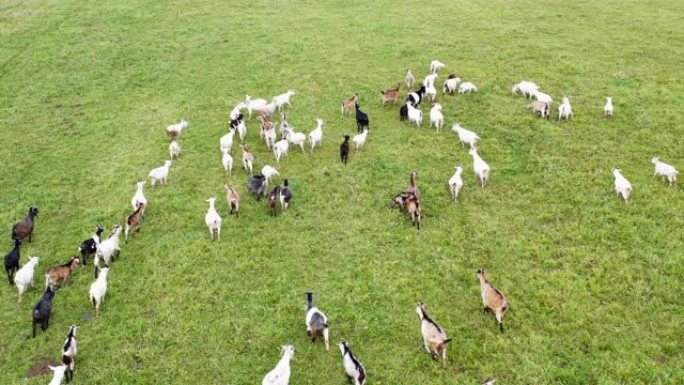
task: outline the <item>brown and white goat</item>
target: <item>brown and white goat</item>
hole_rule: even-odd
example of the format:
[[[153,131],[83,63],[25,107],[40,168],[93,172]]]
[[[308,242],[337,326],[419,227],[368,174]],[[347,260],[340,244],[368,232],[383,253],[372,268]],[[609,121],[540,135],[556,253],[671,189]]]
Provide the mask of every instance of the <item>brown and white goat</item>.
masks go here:
[[[239,216],[239,206],[240,196],[230,184],[224,185],[226,192],[226,198],[228,203],[230,207],[230,214],[232,215],[234,211],[237,218]]]
[[[388,101],[392,101],[392,105],[393,103],[394,105],[401,95],[400,88],[401,83],[398,83],[396,87],[397,88],[386,90],[388,91],[380,91],[382,95],[382,102],[385,106]]]
[[[426,314],[423,302],[418,302],[416,309],[416,311],[421,321],[421,333],[423,340],[425,349],[435,360],[441,358],[443,363],[443,367],[446,368],[447,358],[447,344],[453,340],[448,338],[445,331],[434,321]]]
[[[481,295],[484,307],[484,313],[489,309],[494,313],[500,328],[501,333],[503,333],[504,329],[502,321],[505,313],[508,309],[509,305],[503,293],[490,284],[486,277],[486,273],[484,269],[480,269],[476,274],[480,282],[481,290]]]
[[[408,198],[405,203],[406,208],[408,212],[412,222],[412,224],[416,226],[419,231],[420,229],[421,215],[421,211],[420,204],[418,199],[415,195],[411,194]]]
[[[341,114],[342,116],[346,115],[351,112],[351,111],[355,106],[358,100],[358,96],[355,92],[350,98],[346,100],[341,103]]]
[[[276,135],[275,134],[275,123],[269,120],[267,116],[261,113],[257,118],[261,121],[260,136],[262,140],[264,140],[269,150],[271,149],[271,147],[275,142]]]
[[[58,284],[66,282],[74,268],[81,262],[78,256],[73,256],[69,261],[64,264],[56,266],[49,268],[45,276],[46,278],[46,286],[50,286],[53,287]]]
[[[140,202],[139,201],[136,211],[129,215],[126,222],[125,229],[125,240],[127,243],[129,233],[132,231],[139,231],[141,226],[142,218],[142,213],[144,212],[145,204]]]
[[[525,107],[529,110],[532,110],[543,118],[547,118],[548,119],[550,114],[549,107],[549,103],[542,102],[538,101],[534,101],[530,103]]]

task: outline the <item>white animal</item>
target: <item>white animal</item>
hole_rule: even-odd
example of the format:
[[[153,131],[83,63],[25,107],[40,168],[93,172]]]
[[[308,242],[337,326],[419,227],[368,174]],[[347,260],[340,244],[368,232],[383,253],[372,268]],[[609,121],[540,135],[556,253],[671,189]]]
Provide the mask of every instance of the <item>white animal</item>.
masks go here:
[[[143,209],[143,213],[144,215],[144,210],[147,206],[147,201],[144,195],[143,191],[143,187],[145,183],[145,181],[138,181],[136,184],[136,192],[132,198],[131,200],[131,204],[134,211],[138,209],[138,205],[140,204],[144,204],[145,206]]]
[[[205,223],[209,230],[211,236],[211,240],[214,241],[214,232],[216,232],[217,237],[217,241],[220,241],[221,226],[222,220],[215,208],[215,197],[211,197],[205,201],[209,203],[208,211],[205,216]]]
[[[534,82],[529,81],[522,81],[512,87],[512,93],[520,93],[526,98],[530,98],[540,89]]]
[[[478,89],[473,83],[469,82],[464,82],[459,85],[458,93],[461,94],[469,93],[477,91]]]
[[[56,367],[50,366],[47,367],[53,372],[53,377],[49,384],[47,385],[61,385],[64,379],[66,370],[67,370],[67,366],[65,365],[61,365]]]
[[[252,111],[257,110],[259,110],[264,107],[267,103],[268,102],[264,99],[256,99],[252,100],[250,96],[246,94],[245,102],[246,108],[248,111],[248,116],[251,117],[252,113]]]
[[[439,74],[435,73],[429,73],[425,78],[423,82],[423,84],[426,88],[430,86],[434,86],[434,83]]]
[[[482,385],[494,385],[494,384],[496,380],[493,378],[488,378],[483,381]]]
[[[612,97],[606,97],[606,103],[604,107],[604,116],[613,116],[613,110]]]
[[[279,110],[282,110],[282,107],[286,104],[291,107],[292,107],[290,103],[290,97],[296,94],[294,90],[291,89],[287,91],[287,92],[277,96],[274,99],[274,101]]]
[[[458,84],[462,83],[460,78],[455,76],[456,75],[450,75],[448,79],[445,80],[443,87],[443,93],[448,93],[452,94],[457,91]]]
[[[21,267],[16,273],[14,277],[14,281],[16,285],[18,292],[18,302],[21,302],[21,297],[26,291],[29,285],[32,287],[34,286],[34,277],[35,267],[39,262],[39,257],[34,256],[29,258],[28,262]]]
[[[248,150],[246,146],[241,145],[242,153],[242,160],[243,168],[247,171],[249,171],[251,176],[253,173],[253,165],[254,157],[252,153]]]
[[[364,129],[361,134],[356,134],[352,139],[352,143],[353,141],[355,151],[357,151],[361,149],[365,143],[367,138],[368,132],[368,128],[364,128]]]
[[[407,86],[407,88],[409,88],[413,85],[415,81],[415,77],[414,77],[410,68],[407,68],[406,71],[405,82]]]
[[[431,108],[430,113],[430,128],[434,124],[437,131],[441,131],[443,125],[444,119],[442,112],[441,113],[442,108],[441,104],[437,103]]]
[[[406,106],[407,106],[409,123],[414,121],[417,125],[419,128],[422,121],[422,119],[423,115],[421,110],[415,107],[410,103],[407,103]]]
[[[165,186],[167,182],[168,175],[172,161],[170,160],[166,160],[164,165],[160,167],[154,169],[149,172],[148,177],[150,178],[152,187],[155,187],[156,181],[161,181]]]
[[[286,139],[293,145],[299,145],[303,153],[305,151],[304,148],[305,143],[306,139],[306,135],[302,133],[291,131],[293,130],[286,130],[285,133],[285,139]]]
[[[290,362],[294,354],[294,347],[291,345],[285,345],[281,347],[282,352],[282,356],[275,368],[266,374],[262,382],[262,385],[288,385],[291,373]]]
[[[536,100],[540,102],[549,104],[553,102],[551,96],[538,90],[536,91],[535,91],[533,95],[536,99]]]
[[[289,146],[289,142],[286,139],[282,139],[274,144],[273,148],[274,154],[277,162],[278,164],[282,156],[287,155],[288,150]]]
[[[676,183],[678,171],[672,165],[659,161],[659,157],[653,157],[651,161],[655,167],[654,177],[658,176],[662,176],[666,177],[669,183],[670,187],[674,187],[675,183]]]
[[[365,369],[363,366],[356,358],[349,348],[345,341],[340,341],[339,346],[343,359],[343,366],[348,377],[354,381],[354,385],[364,385],[366,381],[366,374]]]
[[[314,130],[310,132],[309,136],[309,140],[311,144],[311,151],[313,154],[314,147],[317,145],[321,146],[322,137],[323,133],[322,128],[324,123],[322,119],[318,118],[316,119],[317,123],[317,127]]]
[[[277,138],[276,135],[275,123],[273,127],[274,128],[268,129],[270,130],[263,131],[263,138],[267,146],[268,150],[271,150],[272,147],[275,143]]]
[[[274,114],[277,108],[277,105],[275,99],[270,103],[266,104],[263,106],[259,108],[255,109],[256,110],[263,114],[267,116],[270,116]]]
[[[473,168],[474,172],[479,179],[481,183],[483,188],[489,177],[490,169],[489,165],[480,157],[475,147],[470,147],[469,153],[473,159]]]
[[[469,144],[470,148],[475,148],[477,141],[481,139],[476,133],[466,129],[460,126],[460,123],[454,123],[452,126],[452,130],[459,135],[459,140],[463,147],[465,143]]]
[[[223,151],[222,159],[222,163],[225,171],[230,175],[232,175],[233,162],[233,158],[227,150]]]
[[[72,324],[69,328],[69,333],[62,348],[62,358],[63,364],[67,366],[66,374],[67,382],[71,382],[73,378],[73,372],[75,365],[75,357],[77,353],[77,340],[76,338],[78,326]]]
[[[615,168],[612,170],[615,180],[615,190],[618,196],[622,198],[626,204],[630,195],[633,190],[631,183],[622,175],[620,169]]]
[[[235,130],[234,129],[230,129],[228,133],[224,135],[220,138],[220,148],[221,152],[228,151],[228,152],[232,152],[232,148],[233,140],[235,134]]]
[[[559,114],[558,122],[559,121],[560,123],[561,118],[565,119],[569,119],[571,117],[575,118],[574,117],[571,105],[569,101],[569,97],[563,95],[562,100],[562,101],[558,108]]]
[[[441,69],[445,68],[445,64],[437,60],[433,60],[430,64],[430,71],[431,73],[435,73],[440,69]]]
[[[246,136],[247,130],[245,122],[242,119],[238,121],[238,123],[235,128],[237,130],[239,138],[241,142],[244,142]]]
[[[241,102],[237,104],[230,113],[229,115],[231,120],[234,120],[238,118],[241,110],[247,108],[247,104],[243,103],[245,102]]]
[[[263,167],[261,171],[262,175],[264,175],[266,182],[266,186],[269,183],[271,178],[275,176],[279,175],[279,171],[273,167],[269,165],[267,165]]]
[[[182,130],[188,127],[189,123],[187,120],[183,119],[178,123],[167,126],[166,131],[167,135],[173,138],[180,136],[182,132]]]
[[[170,158],[173,159],[178,158],[181,152],[181,148],[177,141],[173,140],[169,145],[169,150]]]
[[[425,348],[430,355],[435,359],[441,358],[443,362],[443,367],[446,368],[447,358],[447,345],[451,340],[443,329],[425,313],[424,304],[420,302],[416,306],[416,311],[421,321],[421,333]]]
[[[429,86],[427,88],[426,86],[425,93],[426,96],[430,102],[434,102],[434,101],[436,97],[437,91],[433,84]]]
[[[105,268],[100,269],[96,280],[92,283],[90,287],[89,298],[91,302],[95,308],[96,316],[99,316],[99,312],[100,306],[103,301],[107,291],[107,281],[109,268],[105,267]]]
[[[119,242],[122,229],[121,225],[115,224],[113,228],[113,231],[108,238],[100,242],[97,246],[94,261],[94,265],[97,270],[99,264],[99,260],[102,259],[107,267],[110,265],[115,253],[120,252]]]
[[[453,199],[456,203],[460,190],[463,185],[463,181],[461,176],[463,169],[461,166],[457,166],[455,172],[448,182],[449,189],[451,193]]]

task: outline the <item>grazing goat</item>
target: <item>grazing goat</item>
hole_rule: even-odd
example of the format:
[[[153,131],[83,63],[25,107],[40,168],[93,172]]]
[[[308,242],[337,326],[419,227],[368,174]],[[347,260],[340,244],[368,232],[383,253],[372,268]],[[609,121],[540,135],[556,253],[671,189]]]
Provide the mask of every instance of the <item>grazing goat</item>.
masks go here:
[[[532,97],[537,91],[538,93],[539,88],[536,84],[530,81],[522,81],[512,86],[512,93],[519,93],[523,95],[526,99]]]
[[[260,110],[262,108],[267,104],[266,100],[262,99],[256,99],[252,100],[250,96],[246,94],[245,102],[244,102],[246,106],[245,107],[248,111],[248,115],[251,119],[252,113],[252,111],[256,110]]]
[[[460,123],[455,123],[451,126],[453,131],[458,134],[462,147],[467,143],[471,147],[469,148],[473,148],[476,146],[477,142],[480,138],[477,134],[460,126]]]
[[[150,178],[152,187],[154,188],[157,182],[157,181],[161,181],[163,185],[166,185],[169,171],[171,166],[172,162],[171,160],[166,160],[164,165],[160,167],[154,169],[149,172],[148,177]]]
[[[28,215],[18,222],[13,225],[12,230],[12,240],[22,240],[28,236],[29,243],[33,242],[32,241],[32,235],[34,230],[35,224],[35,217],[38,215],[39,211],[37,207],[30,207],[28,211]]]
[[[473,92],[478,91],[478,89],[473,83],[469,82],[464,82],[459,85],[458,89],[458,93],[460,94],[464,94]]]
[[[179,137],[184,129],[188,127],[189,126],[189,122],[187,120],[183,119],[178,123],[167,126],[166,131],[167,136],[171,138],[171,139],[175,139]]]
[[[66,378],[67,382],[71,382],[73,379],[73,373],[75,365],[75,357],[77,353],[77,342],[76,337],[78,326],[72,324],[69,328],[69,332],[62,348],[62,359],[63,365],[67,366],[66,374]]]
[[[365,143],[367,138],[368,132],[368,128],[364,128],[362,133],[360,134],[355,135],[352,139],[352,141],[354,145],[354,150],[357,151],[361,149]]]
[[[563,95],[562,100],[562,101],[558,108],[559,113],[558,118],[559,123],[561,119],[562,118],[567,120],[571,117],[575,118],[574,117],[571,105],[569,101],[569,97]]]
[[[346,341],[340,341],[339,346],[343,359],[343,366],[347,375],[354,383],[354,385],[365,385],[366,378],[366,374],[365,369],[361,363],[357,359],[351,351],[348,346]]]
[[[106,240],[100,242],[97,248],[94,261],[95,273],[95,277],[97,277],[97,270],[99,266],[99,260],[102,259],[106,266],[109,267],[111,263],[120,252],[119,242],[122,229],[121,224],[114,224],[112,232]]]
[[[262,168],[261,173],[266,179],[266,184],[267,186],[271,178],[275,176],[280,175],[279,174],[278,170],[273,167],[269,165],[267,165]]]
[[[659,161],[659,157],[653,157],[651,161],[655,168],[654,177],[659,176],[666,177],[669,183],[670,187],[674,187],[676,183],[677,177],[678,172],[675,167],[669,164]]]
[[[279,198],[281,205],[283,211],[287,211],[290,202],[292,197],[292,195],[291,191],[289,187],[289,183],[288,179],[284,179],[284,186],[281,190],[279,196]]]
[[[405,82],[408,88],[412,87],[415,82],[415,78],[410,68],[406,68]]]
[[[241,102],[237,104],[230,113],[229,116],[230,120],[232,120],[237,119],[240,114],[241,116],[241,110],[246,108],[248,106],[243,102]]]
[[[455,74],[450,74],[448,78],[445,81],[443,85],[443,93],[446,94],[448,93],[453,95],[457,90],[459,83],[461,83],[461,79]]]
[[[421,333],[426,351],[436,360],[441,357],[444,369],[446,368],[447,360],[447,345],[451,340],[440,326],[428,316],[425,310],[425,305],[421,302],[417,303],[416,311],[421,321]]]
[[[443,125],[444,119],[442,112],[441,113],[442,108],[441,104],[437,103],[431,108],[430,113],[430,127],[432,127],[433,123],[437,131],[441,131]]]
[[[109,268],[105,267],[105,268],[100,269],[99,273],[95,281],[91,284],[89,294],[89,299],[95,309],[96,317],[100,316],[99,315],[99,310],[107,291],[107,284],[108,274]]]
[[[621,173],[621,169],[614,168],[612,171],[615,181],[615,188],[617,195],[623,199],[626,204],[633,189],[631,184]]]
[[[400,121],[404,121],[408,120],[408,102],[400,107],[399,113]]]
[[[235,129],[230,129],[227,134],[223,135],[220,139],[219,143],[221,152],[228,151],[228,152],[232,152],[232,148],[233,140],[235,133]]]
[[[415,169],[410,174],[409,182],[407,186],[406,191],[407,193],[414,194],[419,201],[420,199],[420,190],[418,186],[417,185],[418,173]]]
[[[104,230],[103,226],[98,224],[92,237],[87,239],[82,242],[78,249],[81,254],[83,261],[83,265],[87,267],[87,257],[90,255],[94,255],[96,252],[101,239],[101,235]]]
[[[255,194],[259,201],[261,196],[264,196],[266,184],[266,180],[264,175],[258,174],[256,175],[252,175],[248,181],[247,186],[249,191]]]
[[[316,119],[317,125],[317,127],[309,133],[309,140],[311,144],[311,151],[313,154],[314,147],[317,145],[321,145],[323,133],[322,129],[324,123],[322,119],[318,118]]]
[[[65,373],[67,369],[67,365],[62,365],[54,367],[55,366],[48,365],[48,367],[53,373],[53,377],[48,385],[61,385],[65,377]]]
[[[286,139],[282,139],[274,144],[273,149],[275,158],[277,162],[278,164],[280,160],[284,155],[287,155],[289,147],[289,143]]]
[[[217,241],[220,241],[221,226],[222,220],[215,208],[215,197],[211,197],[205,201],[209,203],[209,207],[207,212],[205,215],[205,223],[210,233],[212,242],[214,239],[214,232],[216,232],[217,237]]]
[[[306,135],[302,133],[296,132],[292,131],[294,130],[287,129],[286,131],[285,129],[285,139],[289,141],[290,144],[295,145],[299,145],[303,153],[305,151],[304,147],[306,138]]]
[[[361,132],[364,128],[367,129],[369,128],[369,119],[367,114],[360,110],[358,103],[355,104],[356,115],[356,119],[358,132]]]
[[[126,221],[125,228],[125,241],[127,242],[129,235],[131,231],[136,231],[136,232],[140,231],[142,219],[142,213],[146,205],[142,203],[138,205],[138,209],[128,216]]]
[[[145,183],[145,181],[138,181],[136,184],[136,192],[131,200],[131,205],[133,210],[137,210],[139,205],[142,204],[145,206],[147,205],[147,201],[145,197],[143,192],[143,188]],[[143,210],[143,216],[144,214],[144,208]]]
[[[503,293],[489,283],[486,277],[486,273],[484,269],[481,269],[477,271],[477,276],[480,282],[481,290],[481,295],[484,307],[484,313],[489,309],[494,313],[500,329],[500,333],[504,333],[504,329],[502,321],[504,315],[508,309],[509,305]]]
[[[381,89],[381,99],[384,107],[388,101],[392,101],[392,105],[393,103],[394,105],[401,95],[400,88],[400,83],[398,83],[396,87],[396,88],[383,91]]]
[[[293,345],[281,345],[282,356],[275,368],[266,374],[262,382],[262,385],[288,385],[291,372],[290,363],[295,351]]]
[[[20,254],[20,250],[21,240],[15,238],[14,242],[14,246],[12,250],[6,254],[4,260],[6,272],[10,286],[13,285],[14,276],[19,269]]]
[[[295,95],[295,91],[291,89],[286,92],[275,97],[274,101],[279,110],[282,110],[283,106],[286,104],[290,107],[292,107],[290,103],[290,97],[294,95]]]
[[[408,94],[407,99],[407,104],[410,104],[416,107],[419,105],[422,100],[424,93],[425,95],[426,88],[425,86],[421,86],[417,91],[412,92]]]
[[[276,185],[272,191],[268,196],[267,198],[269,209],[269,213],[272,217],[277,215],[277,205],[281,191],[280,186]]]
[[[535,91],[533,95],[536,99],[538,101],[544,103],[551,104],[553,101],[550,95],[549,95],[538,90],[536,91]]]
[[[349,142],[350,136],[348,135],[344,135],[344,140],[343,142],[340,146],[340,154],[341,162],[345,164],[347,164],[348,157],[349,151]]]
[[[230,208],[230,216],[235,212],[236,217],[239,217],[239,205],[240,197],[236,190],[229,184],[224,185],[226,192],[226,198]]]
[[[478,178],[481,183],[481,185],[483,188],[485,184],[489,178],[490,168],[488,164],[480,157],[475,147],[470,147],[469,153],[473,159],[473,168],[474,172]]]
[[[440,69],[441,69],[445,68],[445,64],[437,60],[433,60],[430,64],[430,71],[431,73],[435,73]]]
[[[409,123],[414,122],[415,122],[418,128],[419,128],[421,123],[422,123],[422,119],[423,115],[421,110],[415,107],[411,104],[407,102],[408,116]]]
[[[35,267],[39,262],[40,257],[29,257],[28,262],[17,271],[14,277],[14,282],[16,285],[18,292],[18,296],[17,301],[21,303],[21,297],[26,290],[27,290],[29,285],[34,286],[34,277]]]
[[[606,103],[604,107],[604,116],[608,117],[612,117],[613,115],[613,110],[612,97],[606,97]]]
[[[305,321],[307,329],[307,335],[311,338],[311,342],[314,343],[317,337],[323,337],[326,348],[326,351],[329,351],[329,329],[326,315],[314,305],[313,296],[313,292],[306,292],[307,304],[307,309],[305,317]]]
[[[223,150],[222,157],[222,164],[224,168],[224,171],[230,175],[232,175],[233,161],[233,159],[228,150]]]
[[[530,103],[525,107],[529,110],[532,110],[543,118],[549,119],[550,113],[549,109],[550,103],[547,103],[538,101],[534,101]]]
[[[342,101],[341,106],[341,116],[343,117],[351,112],[351,110],[356,104],[359,99],[358,94],[354,93],[351,97],[346,100]]]
[[[36,335],[36,326],[39,322],[43,331],[44,331],[48,328],[49,324],[49,319],[51,315],[52,307],[52,300],[55,293],[54,288],[48,285],[45,290],[38,303],[34,306],[32,314],[32,319],[33,339]]]
[[[178,140],[173,140],[169,145],[169,151],[170,157],[172,160],[178,158],[181,152],[181,148],[177,141]]]
[[[248,150],[246,146],[242,145],[241,144],[242,154],[242,161],[243,167],[247,172],[248,170],[251,176],[253,173],[253,165],[254,157],[252,153]]]
[[[76,267],[80,262],[79,256],[72,256],[70,260],[63,264],[51,267],[50,267],[45,275],[46,281],[46,286],[48,285],[54,287],[63,283],[67,281],[71,273]]]
[[[456,203],[459,192],[463,185],[463,181],[461,176],[463,169],[461,166],[457,166],[454,175],[449,179],[448,184],[449,190],[451,194],[454,201]]]

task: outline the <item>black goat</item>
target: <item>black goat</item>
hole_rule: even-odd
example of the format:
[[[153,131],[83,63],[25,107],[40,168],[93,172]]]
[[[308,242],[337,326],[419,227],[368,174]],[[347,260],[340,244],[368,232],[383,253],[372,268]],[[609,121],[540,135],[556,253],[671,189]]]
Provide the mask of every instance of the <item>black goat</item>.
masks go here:
[[[259,198],[265,195],[266,179],[264,175],[261,174],[251,175],[247,184],[248,190],[253,193],[257,195],[257,200],[261,200]]]
[[[55,293],[54,289],[48,284],[45,291],[33,310],[32,316],[33,338],[35,338],[36,334],[36,324],[39,323],[41,324],[41,329],[45,331],[49,325],[49,319],[51,314],[52,308],[52,299]]]
[[[39,212],[38,208],[34,207],[30,207],[27,216],[20,221],[13,225],[12,230],[12,239],[14,240],[18,239],[22,240],[28,236],[30,244],[32,240],[32,234],[34,229],[35,219]]]
[[[400,109],[399,116],[400,114],[400,121],[404,121],[408,120],[408,108],[406,104],[404,104]]]
[[[360,110],[358,103],[355,104],[357,126],[358,132],[362,132],[364,128],[369,128],[369,119],[367,114]]]
[[[18,238],[14,240],[15,246],[5,257],[4,263],[8,279],[10,285],[14,285],[14,276],[19,269],[20,253],[20,248],[21,242]]]
[[[269,214],[273,216],[276,216],[277,212],[277,205],[278,201],[281,191],[280,185],[276,185],[272,191],[268,196]]]
[[[344,141],[340,146],[340,153],[341,161],[345,164],[347,164],[347,162],[349,151],[349,142],[350,136],[348,135],[344,135]]]

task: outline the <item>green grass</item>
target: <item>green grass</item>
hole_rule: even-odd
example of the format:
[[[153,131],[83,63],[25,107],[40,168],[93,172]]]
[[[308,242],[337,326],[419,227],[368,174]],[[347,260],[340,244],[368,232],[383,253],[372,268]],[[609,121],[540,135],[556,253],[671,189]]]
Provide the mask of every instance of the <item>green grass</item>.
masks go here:
[[[475,384],[492,375],[502,384],[678,384],[684,382],[683,240],[682,191],[652,178],[651,155],[683,168],[681,109],[684,98],[681,63],[684,41],[680,3],[664,1],[593,2],[467,1],[398,2],[381,0],[372,2],[115,2],[33,1],[0,3],[0,126],[0,221],[7,232],[32,204],[40,208],[34,241],[22,247],[22,257],[40,255],[35,287],[16,305],[16,288],[0,284],[0,364],[3,384],[45,384],[48,377],[25,378],[29,368],[49,358],[57,361],[69,324],[81,325],[75,380],[81,384],[255,384],[277,363],[280,344],[295,344],[292,384],[341,384],[345,382],[338,350],[326,354],[321,344],[310,345],[304,334],[304,291],[313,290],[330,323],[333,343],[344,337],[369,371],[369,384]],[[247,94],[268,98],[295,87],[290,123],[307,133],[321,116],[325,121],[323,147],[312,155],[292,150],[278,168],[291,182],[295,197],[290,211],[271,219],[265,206],[246,194],[246,173],[236,167],[232,180],[243,196],[240,219],[228,217],[217,139],[225,132],[228,111]],[[182,138],[183,156],[172,166],[169,186],[145,192],[150,203],[142,231],[134,235],[113,267],[101,317],[93,320],[87,298],[92,269],[78,270],[56,296],[50,329],[30,340],[30,311],[38,298],[45,268],[66,261],[99,222],[109,228],[128,214],[136,180],[163,163],[168,151],[163,127],[183,117],[192,122]],[[452,70],[481,88],[470,96],[439,97],[448,126],[455,121],[481,134],[481,155],[492,167],[491,183],[483,189],[476,185],[469,156],[451,131],[418,130],[398,121],[398,107],[381,107],[378,92],[403,80],[403,69],[410,66],[421,81],[432,58],[448,64],[438,83]],[[525,100],[510,93],[512,83],[532,79],[556,99],[571,94],[576,119],[560,123],[542,121],[524,110]],[[343,167],[337,159],[342,135],[356,131],[354,118],[339,118],[339,101],[356,91],[372,123],[366,148]],[[429,313],[453,338],[446,371],[424,354],[414,307],[417,300],[425,301]],[[404,188],[411,170],[419,170],[424,212],[423,229],[416,231],[405,216],[388,208],[389,198]],[[492,315],[483,316],[475,271],[483,266],[511,302],[501,336]],[[224,221],[222,242],[212,244],[203,221],[207,196],[216,195]],[[627,206],[614,196],[611,167],[620,167],[636,188],[633,200]],[[456,163],[465,165],[461,203],[451,203],[445,185]],[[275,160],[258,141],[256,120],[250,120],[248,139],[259,169]],[[605,120],[600,113],[606,96],[614,96],[615,118]]]

